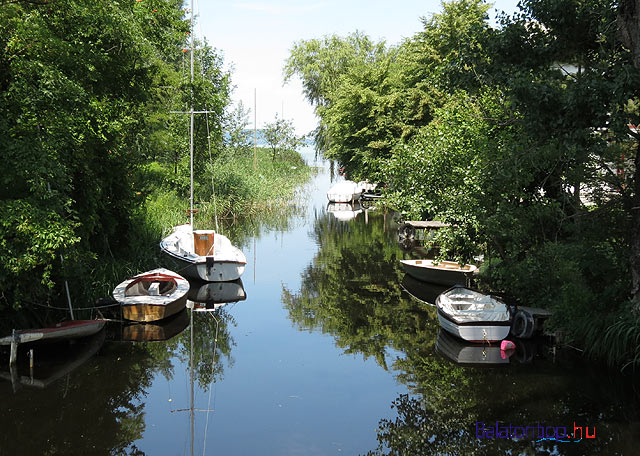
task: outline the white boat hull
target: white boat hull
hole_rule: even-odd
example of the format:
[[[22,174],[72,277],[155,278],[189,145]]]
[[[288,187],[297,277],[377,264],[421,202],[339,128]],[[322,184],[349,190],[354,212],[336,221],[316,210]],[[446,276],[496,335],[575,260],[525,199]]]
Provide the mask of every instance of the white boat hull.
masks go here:
[[[467,341],[477,343],[488,343],[501,341],[509,335],[511,324],[511,310],[501,299],[464,287],[454,286],[439,295],[436,299],[437,314],[441,327],[446,331],[455,336]]]
[[[327,197],[330,203],[352,203],[359,200],[362,193],[362,188],[352,181],[343,181],[333,185],[327,192]]]
[[[497,342],[503,340],[508,336],[510,329],[510,323],[498,325],[494,324],[481,322],[474,324],[458,324],[441,315],[441,311],[438,311],[438,316],[439,322],[442,328],[451,334],[464,340],[475,343],[492,342]]]
[[[177,263],[180,274],[187,278],[211,282],[222,282],[231,281],[239,279],[244,272],[245,268],[245,263],[232,263],[234,262],[223,263],[215,260],[212,265],[208,266],[206,260],[202,261],[198,261],[190,258],[180,257],[164,250],[162,251],[169,256]]]
[[[190,225],[182,225],[174,228],[173,232],[162,240],[160,244],[161,251],[177,263],[176,271],[188,278],[211,282],[225,282],[239,279],[244,272],[246,265],[246,258],[242,251],[234,246],[225,236],[210,230],[202,230],[192,231]],[[213,234],[215,240],[212,249],[213,255],[200,255],[195,253],[193,234]]]
[[[402,267],[406,273],[419,280],[445,286],[462,285],[466,285],[478,268],[473,265],[460,265],[456,263],[448,261],[444,261],[437,263],[431,260],[424,259],[422,260],[400,260]]]

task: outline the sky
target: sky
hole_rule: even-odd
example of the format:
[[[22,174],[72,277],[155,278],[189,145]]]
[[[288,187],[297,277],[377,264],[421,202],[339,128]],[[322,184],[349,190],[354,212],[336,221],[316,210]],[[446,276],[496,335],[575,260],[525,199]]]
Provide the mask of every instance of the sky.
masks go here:
[[[311,105],[304,99],[301,82],[296,78],[284,85],[282,68],[295,42],[334,34],[345,36],[357,30],[366,34],[375,41],[385,40],[388,46],[396,44],[420,31],[422,27],[421,17],[429,17],[433,14],[441,12],[441,2],[437,0],[311,0],[307,1],[297,0],[195,0],[194,10],[197,15],[195,33],[198,38],[205,37],[209,44],[222,54],[226,68],[232,71],[232,83],[235,87],[232,97],[235,103],[241,100],[245,107],[251,109],[250,122],[252,128],[254,121],[254,105],[258,129],[273,121],[276,116],[292,121],[298,134],[306,134],[318,125]],[[495,9],[512,13],[516,8],[517,0],[497,0],[489,14],[493,20]]]

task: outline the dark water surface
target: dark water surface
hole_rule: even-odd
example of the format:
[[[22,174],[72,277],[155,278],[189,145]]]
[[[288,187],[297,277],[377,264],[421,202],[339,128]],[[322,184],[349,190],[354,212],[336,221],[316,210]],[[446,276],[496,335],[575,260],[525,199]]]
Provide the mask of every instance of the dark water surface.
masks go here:
[[[1,365],[0,455],[88,454],[221,455],[494,454],[524,455],[640,454],[640,405],[633,380],[581,361],[574,351],[551,346],[548,341],[522,342],[512,356],[504,359],[494,347],[473,347],[440,333],[434,309],[421,300],[431,302],[440,289],[410,280],[400,271],[397,260],[411,255],[398,247],[393,216],[374,210],[333,213],[341,208],[327,208],[325,193],[331,183],[327,165],[305,191],[306,205],[278,228],[265,224],[242,247],[249,261],[241,283],[247,298],[220,307],[216,312],[184,312],[161,328],[147,328],[146,336],[116,323],[91,340],[60,350],[38,351],[33,376],[24,364],[14,377]],[[499,433],[507,427],[526,429],[527,438],[507,438]],[[541,440],[562,427],[574,438]],[[165,340],[134,342],[129,339],[146,337]]]

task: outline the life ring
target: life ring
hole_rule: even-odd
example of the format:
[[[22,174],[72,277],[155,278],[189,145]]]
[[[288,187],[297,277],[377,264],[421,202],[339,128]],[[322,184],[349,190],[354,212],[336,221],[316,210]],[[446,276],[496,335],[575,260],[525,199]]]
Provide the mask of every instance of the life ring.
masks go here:
[[[520,338],[529,338],[533,335],[534,325],[533,316],[528,312],[524,310],[518,310],[513,318],[511,328],[511,332],[515,337]]]

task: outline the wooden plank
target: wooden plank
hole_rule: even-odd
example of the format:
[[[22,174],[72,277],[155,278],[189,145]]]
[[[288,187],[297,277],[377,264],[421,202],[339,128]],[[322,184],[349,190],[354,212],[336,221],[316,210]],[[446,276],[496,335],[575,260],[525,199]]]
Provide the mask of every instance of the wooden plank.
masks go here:
[[[450,224],[445,223],[438,221],[405,221],[404,223],[409,225],[416,229],[435,229],[450,226]]]
[[[551,312],[545,309],[539,308],[522,306],[518,306],[519,311],[520,310],[524,310],[528,312],[534,317],[549,317],[553,314]]]
[[[205,256],[209,255],[213,255],[214,233],[200,233],[194,232],[194,247],[196,255]]]

